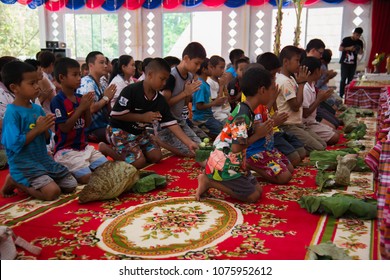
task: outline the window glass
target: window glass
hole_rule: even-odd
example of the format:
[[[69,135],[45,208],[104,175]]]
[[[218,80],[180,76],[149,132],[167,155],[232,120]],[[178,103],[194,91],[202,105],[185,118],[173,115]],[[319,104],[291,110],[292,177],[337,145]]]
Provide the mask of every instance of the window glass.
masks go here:
[[[209,12],[176,13],[163,13],[163,56],[174,56],[181,58],[183,50],[190,42],[195,41],[200,43],[204,46],[209,57],[214,54],[221,55],[222,39],[222,11],[213,11]]]

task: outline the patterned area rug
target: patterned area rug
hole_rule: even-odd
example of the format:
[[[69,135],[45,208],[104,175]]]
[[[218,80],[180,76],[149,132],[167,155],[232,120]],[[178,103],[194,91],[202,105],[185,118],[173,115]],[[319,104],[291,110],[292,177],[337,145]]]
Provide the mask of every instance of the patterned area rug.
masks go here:
[[[204,201],[197,202],[193,199],[197,184],[197,176],[202,170],[192,159],[168,157],[160,163],[146,168],[167,176],[168,184],[165,188],[156,190],[145,194],[125,194],[114,200],[82,204],[78,203],[77,193],[63,196],[52,202],[44,202],[25,197],[21,194],[7,199],[0,198],[0,223],[11,227],[17,235],[43,248],[41,255],[36,257],[20,249],[18,259],[226,259],[304,260],[307,256],[307,246],[330,240],[340,247],[345,248],[354,259],[378,259],[378,233],[376,221],[365,221],[353,219],[334,219],[328,216],[314,215],[301,208],[297,202],[301,195],[316,194],[315,175],[317,170],[308,166],[297,168],[291,181],[288,185],[277,186],[263,183],[264,192],[261,201],[255,204],[245,204],[232,199],[218,191],[212,190]],[[362,197],[373,195],[373,182],[371,174],[358,173],[353,175],[352,186],[343,191]],[[370,133],[366,136],[368,149],[372,146],[373,138]],[[0,175],[3,180],[6,173],[2,171]]]

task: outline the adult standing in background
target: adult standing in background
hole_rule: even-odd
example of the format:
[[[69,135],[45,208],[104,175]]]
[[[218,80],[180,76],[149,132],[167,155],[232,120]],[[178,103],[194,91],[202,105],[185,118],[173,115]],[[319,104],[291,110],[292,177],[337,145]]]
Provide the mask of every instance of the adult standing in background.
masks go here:
[[[363,54],[363,42],[360,38],[364,30],[360,27],[354,29],[352,36],[345,37],[342,41],[340,45],[339,49],[342,53],[340,60],[341,68],[340,94],[340,98],[344,96],[345,85],[350,83],[354,76],[356,70],[357,64],[357,58],[358,54]]]

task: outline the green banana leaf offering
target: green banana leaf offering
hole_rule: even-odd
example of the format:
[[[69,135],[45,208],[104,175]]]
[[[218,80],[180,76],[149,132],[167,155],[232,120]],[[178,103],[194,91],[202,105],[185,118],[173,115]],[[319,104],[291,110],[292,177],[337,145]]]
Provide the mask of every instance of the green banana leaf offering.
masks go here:
[[[329,214],[336,218],[345,217],[354,217],[362,219],[375,219],[377,216],[377,204],[376,200],[364,200],[358,199],[352,196],[339,194],[336,194],[330,197],[320,196],[302,196],[298,201],[301,207],[306,209],[309,213]]]

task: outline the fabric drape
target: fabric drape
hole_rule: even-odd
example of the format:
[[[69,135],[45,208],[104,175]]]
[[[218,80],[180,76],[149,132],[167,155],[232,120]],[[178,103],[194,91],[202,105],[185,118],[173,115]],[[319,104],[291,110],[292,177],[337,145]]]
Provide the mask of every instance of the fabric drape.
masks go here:
[[[371,50],[368,67],[373,68],[372,62],[374,59],[376,53],[383,53],[390,54],[390,40],[388,36],[389,32],[390,20],[390,1],[386,0],[372,0],[372,28],[371,32],[372,36],[371,46]],[[380,72],[384,72],[386,63],[387,62],[383,61],[380,66]]]

